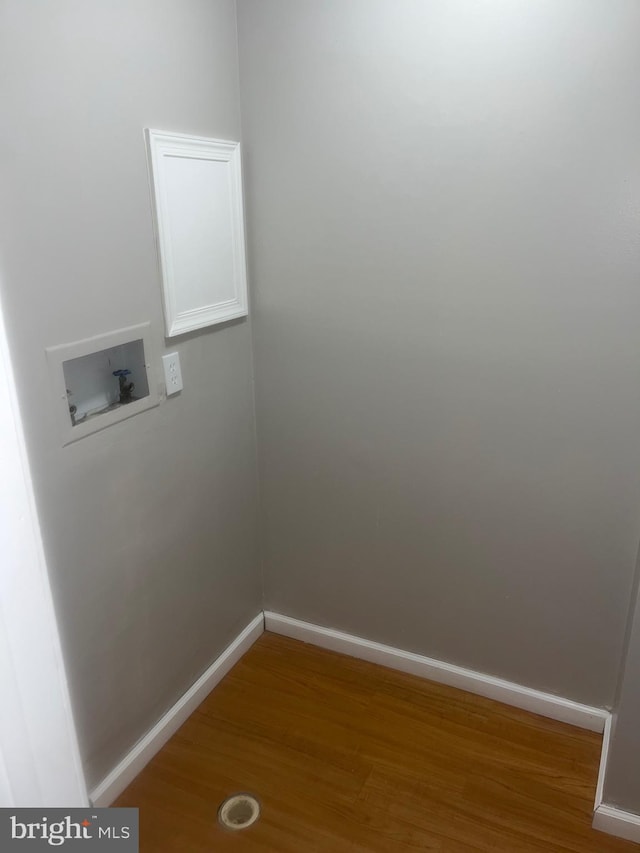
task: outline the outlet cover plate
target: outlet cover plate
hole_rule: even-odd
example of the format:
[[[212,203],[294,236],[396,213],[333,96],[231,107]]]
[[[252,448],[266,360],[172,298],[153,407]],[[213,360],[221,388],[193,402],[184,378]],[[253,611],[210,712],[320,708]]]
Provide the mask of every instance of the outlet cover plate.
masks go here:
[[[180,364],[179,353],[174,352],[162,356],[167,396],[170,396],[183,390],[183,383]]]

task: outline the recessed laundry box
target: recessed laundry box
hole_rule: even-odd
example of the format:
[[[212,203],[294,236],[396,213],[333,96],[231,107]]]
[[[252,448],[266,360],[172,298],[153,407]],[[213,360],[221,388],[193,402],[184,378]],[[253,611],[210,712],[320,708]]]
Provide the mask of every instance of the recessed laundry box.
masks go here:
[[[67,444],[146,410],[158,404],[158,391],[153,377],[149,323],[122,329],[76,342],[47,348],[47,354],[53,387],[55,405],[63,444]]]

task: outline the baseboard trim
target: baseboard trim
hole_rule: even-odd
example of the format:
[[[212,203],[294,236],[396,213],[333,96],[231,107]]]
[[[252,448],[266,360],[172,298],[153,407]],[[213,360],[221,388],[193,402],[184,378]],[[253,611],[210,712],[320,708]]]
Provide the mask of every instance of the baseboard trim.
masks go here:
[[[264,614],[260,612],[201,676],[130,751],[90,794],[91,802],[98,807],[108,807],[140,772],[228,672],[240,659],[264,631]]]
[[[192,686],[90,793],[91,801],[97,807],[108,807],[131,782],[261,635],[266,630],[433,681],[451,686],[547,717],[603,734],[603,741],[593,818],[593,829],[640,843],[640,816],[603,803],[604,784],[611,734],[611,715],[609,711],[581,704],[485,674],[269,611],[258,614]]]
[[[594,808],[594,813],[603,804],[604,788],[605,779],[612,728],[612,715],[610,714],[605,724],[602,743],[600,760],[595,799]]]
[[[454,687],[547,717],[600,733],[604,731],[606,723],[611,716],[607,710],[584,705],[570,700],[437,660],[285,616],[265,610],[265,630],[280,634],[358,658]]]
[[[596,830],[634,842],[640,843],[640,815],[625,811],[603,802],[605,781],[612,730],[612,717],[610,716],[606,723],[603,738],[592,825]]]
[[[595,810],[592,825],[594,829],[624,839],[635,842],[640,842],[640,815],[624,811],[605,804],[600,804]]]

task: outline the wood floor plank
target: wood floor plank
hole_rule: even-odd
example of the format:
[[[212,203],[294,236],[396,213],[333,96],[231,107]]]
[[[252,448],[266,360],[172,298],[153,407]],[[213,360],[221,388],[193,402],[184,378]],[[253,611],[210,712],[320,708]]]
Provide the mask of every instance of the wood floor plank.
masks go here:
[[[271,634],[264,634],[113,805],[140,807],[141,853],[180,853],[212,851],[246,853],[402,853],[419,850],[440,853],[631,853],[640,847],[593,831],[590,825],[601,744],[601,736],[457,690]],[[217,808],[225,797],[240,790],[254,793],[262,803],[260,822],[242,832],[227,832],[216,823]]]

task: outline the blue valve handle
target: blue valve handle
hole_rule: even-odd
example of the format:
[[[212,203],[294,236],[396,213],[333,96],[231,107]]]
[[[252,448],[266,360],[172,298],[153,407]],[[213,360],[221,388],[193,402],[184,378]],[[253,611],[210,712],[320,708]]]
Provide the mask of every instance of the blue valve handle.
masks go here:
[[[120,377],[121,376],[126,376],[131,374],[131,371],[127,369],[120,369],[112,372],[114,376]]]

